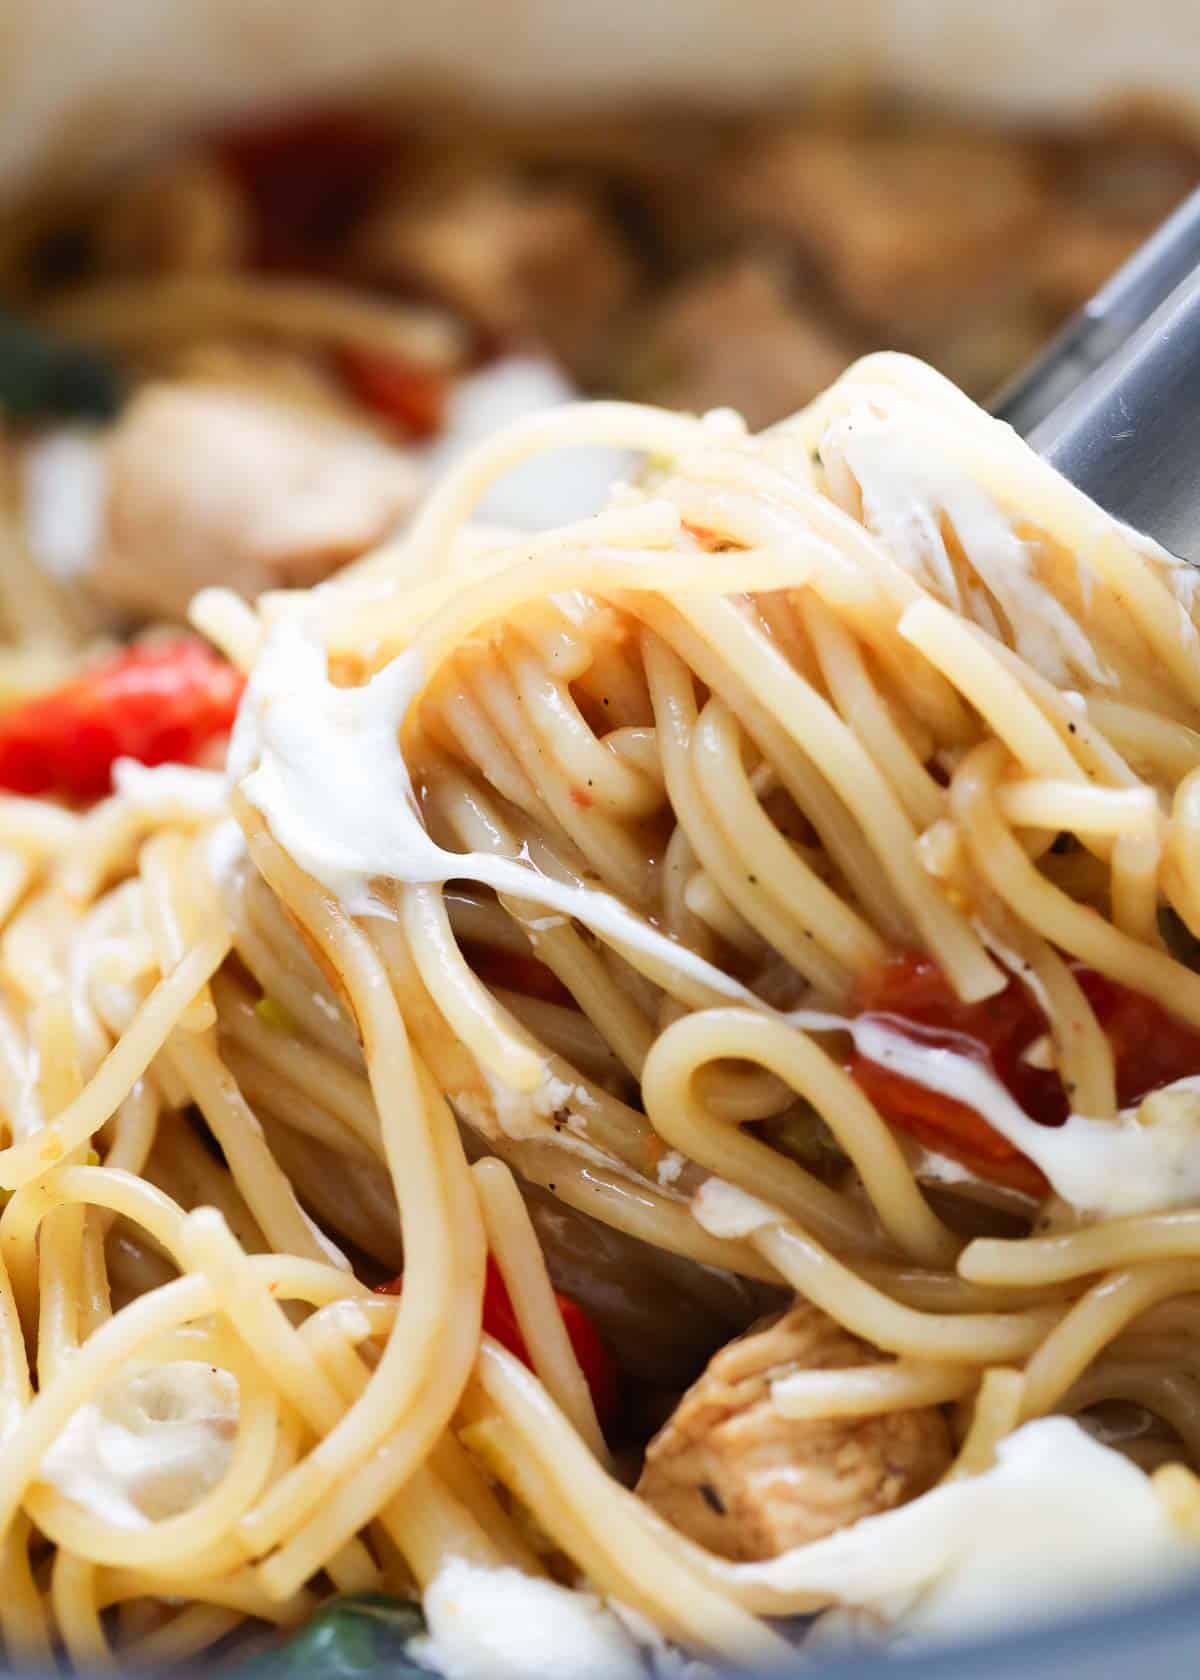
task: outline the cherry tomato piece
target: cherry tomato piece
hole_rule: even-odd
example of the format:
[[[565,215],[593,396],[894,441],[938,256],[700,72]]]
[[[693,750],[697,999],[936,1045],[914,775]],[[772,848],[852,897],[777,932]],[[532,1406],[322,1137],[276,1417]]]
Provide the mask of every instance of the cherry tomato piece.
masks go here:
[[[244,686],[243,675],[197,640],[174,638],[135,645],[87,670],[58,689],[32,699],[0,716],[0,787],[22,795],[55,795],[78,801],[97,799],[110,791],[112,767],[117,758],[128,757],[147,765],[194,762],[207,746],[230,731]]]
[[[437,435],[443,426],[450,383],[444,371],[420,366],[395,355],[344,346],[336,354],[337,365],[343,379],[356,399],[366,408],[393,423],[412,439],[423,441]]]
[[[573,1298],[556,1291],[555,1297],[577,1360],[590,1391],[601,1424],[613,1416],[617,1406],[618,1390],[616,1367],[601,1338],[584,1309]],[[531,1362],[506,1285],[495,1261],[489,1256],[485,1281],[482,1322],[484,1331],[529,1367]],[[403,1274],[376,1289],[378,1293],[398,1295],[403,1291]]]
[[[569,1007],[573,1005],[572,995],[550,968],[534,956],[464,940],[463,952],[472,970],[485,985],[518,993],[522,995]]]
[[[246,196],[254,218],[253,266],[279,271],[326,273],[336,269],[347,232],[362,214],[385,175],[396,148],[392,138],[354,114],[336,110],[309,112],[246,128],[220,141],[216,153]]]
[[[861,984],[855,999],[856,1013],[872,1015],[910,1038],[971,1057],[988,1068],[1030,1118],[1049,1127],[1062,1124],[1071,1110],[1071,1098],[1056,1069],[1032,1066],[1025,1054],[1049,1030],[1046,1018],[1030,992],[1015,978],[996,996],[971,1004],[962,1004],[937,966],[924,956],[908,952],[889,961]],[[849,1069],[889,1123],[991,1179],[1036,1194],[1045,1194],[1045,1179],[1019,1151],[965,1104],[903,1078],[855,1053]],[[1200,1071],[1200,1032],[1170,1016],[1158,1003],[1081,965],[1073,970],[1113,1048],[1119,1104],[1130,1106],[1155,1089]]]

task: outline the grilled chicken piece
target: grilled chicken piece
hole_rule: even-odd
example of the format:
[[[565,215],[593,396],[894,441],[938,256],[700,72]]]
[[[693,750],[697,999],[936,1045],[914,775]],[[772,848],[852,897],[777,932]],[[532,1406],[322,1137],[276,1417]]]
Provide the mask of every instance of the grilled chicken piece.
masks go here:
[[[145,388],[122,415],[107,446],[108,487],[102,543],[88,580],[98,595],[139,615],[181,617],[196,590],[221,582],[251,598],[267,588],[311,585],[378,542],[415,505],[424,477],[412,460],[359,429],[243,392],[217,387],[162,384]]]
[[[1012,138],[953,130],[865,135],[783,127],[746,146],[730,160],[715,189],[718,201],[751,232],[798,246],[814,259],[844,307],[868,323],[889,327],[897,320],[936,324],[970,306],[974,293],[1011,287],[1043,225],[1048,207],[1032,147]]]
[[[748,256],[700,273],[669,294],[645,335],[640,352],[634,350],[633,377],[638,396],[698,414],[720,405],[735,408],[755,430],[794,413],[839,376],[858,349],[802,302],[790,296],[783,276],[766,260]]]
[[[882,1356],[814,1306],[799,1302],[781,1317],[761,1323],[717,1353],[649,1447],[637,1492],[675,1527],[716,1554],[738,1561],[761,1561],[844,1528],[859,1519],[901,1505],[931,1487],[951,1462],[951,1445],[947,1422],[936,1406],[867,1417],[803,1420],[786,1418],[775,1409],[770,1390],[774,1379],[803,1370],[846,1368],[877,1362]]]
[[[454,182],[416,204],[402,201],[382,208],[362,232],[358,255],[369,278],[418,286],[456,309],[491,336],[542,343],[575,373],[598,357],[598,345],[632,296],[638,281],[638,269],[621,235],[599,205],[579,191],[564,186],[533,186],[499,175]]]

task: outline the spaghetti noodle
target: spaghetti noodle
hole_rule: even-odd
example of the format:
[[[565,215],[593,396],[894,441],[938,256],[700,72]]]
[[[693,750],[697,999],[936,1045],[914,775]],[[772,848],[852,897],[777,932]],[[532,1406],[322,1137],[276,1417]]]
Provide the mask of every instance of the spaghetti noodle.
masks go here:
[[[981,1610],[981,1584],[1025,1592],[1011,1564],[1043,1507],[1077,1588],[1200,1567],[1200,1234],[1200,978],[1174,951],[1200,928],[1195,858],[1200,670],[1192,574],[1111,522],[924,366],[888,355],[860,362],[805,413],[755,438],[726,412],[699,419],[608,403],[537,417],[487,444],[434,492],[406,538],[310,593],[200,597],[194,619],[249,674],[227,772],[123,771],[116,794],[80,817],[31,800],[0,803],[6,893],[0,1021],[0,1356],[3,1636],[9,1658],[40,1660],[58,1642],[77,1666],[179,1658],[227,1643],[249,1624],[298,1625],[329,1592],[428,1590],[434,1667],[450,1579],[468,1615],[473,1571],[544,1593],[583,1585],[702,1656],[765,1663],[789,1649],[771,1620],[840,1605],[944,1629]],[[722,1337],[792,1293],[875,1351],[841,1366],[777,1372],[769,1401],[782,1425],[837,1427],[951,1406],[954,1449],[938,1488],[759,1562],[706,1551],[621,1482],[582,1354],[549,1284],[565,1219],[586,1251],[661,1267]],[[472,528],[471,509],[496,477],[533,454],[586,443],[645,452],[653,464],[596,519],[521,540]],[[488,1253],[508,1292],[527,1367],[488,1332]],[[366,1286],[403,1263],[399,1294]]]

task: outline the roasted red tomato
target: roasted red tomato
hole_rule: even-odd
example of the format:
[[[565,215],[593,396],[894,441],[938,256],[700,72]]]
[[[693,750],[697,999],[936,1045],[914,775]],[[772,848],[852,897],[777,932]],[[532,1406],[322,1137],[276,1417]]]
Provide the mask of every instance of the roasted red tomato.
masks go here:
[[[555,1297],[577,1360],[588,1385],[601,1425],[613,1416],[617,1404],[618,1388],[615,1364],[590,1319],[582,1307],[570,1297],[556,1291]],[[483,1329],[524,1363],[530,1365],[529,1355],[503,1278],[494,1261],[488,1257],[483,1304]],[[379,1287],[378,1293],[401,1294],[403,1279],[402,1275]]]
[[[337,364],[342,377],[352,393],[363,406],[393,423],[413,439],[424,440],[435,436],[442,429],[449,388],[448,378],[443,371],[420,366],[395,355],[344,346],[337,352]]]
[[[464,942],[463,952],[472,970],[485,985],[503,989],[548,1002],[571,1006],[574,1001],[571,994],[549,967],[531,954],[515,952],[473,942]]]
[[[1173,1017],[1152,1000],[1092,970],[1079,968],[1075,974],[1112,1046],[1114,1055],[1118,1101],[1122,1107],[1136,1103],[1141,1097],[1176,1080],[1200,1072],[1200,1032]]]
[[[221,141],[217,153],[245,194],[254,216],[255,241],[253,259],[255,266],[295,272],[322,273],[336,266],[346,233],[368,205],[386,171],[395,148],[391,138],[351,112],[329,111],[309,113],[247,128]]]
[[[79,801],[99,798],[110,790],[112,766],[118,758],[129,757],[148,765],[194,762],[206,746],[230,731],[244,686],[243,675],[197,640],[175,638],[134,646],[97,665],[56,690],[37,697],[0,717],[0,787],[23,795],[56,795]]]
[[[1014,978],[1000,994],[974,1004],[962,1004],[934,962],[911,952],[891,960],[862,983],[855,1000],[856,1012],[879,1017],[907,1036],[972,1057],[988,1067],[1030,1118],[1044,1125],[1061,1125],[1071,1109],[1068,1095],[1056,1070],[1036,1068],[1022,1058],[1048,1027],[1045,1017],[1025,987]],[[1041,1173],[968,1106],[911,1082],[855,1053],[849,1069],[889,1123],[995,1181],[1040,1195],[1047,1188]],[[1176,1079],[1200,1072],[1200,1033],[1167,1014],[1156,1002],[1089,969],[1077,968],[1076,975],[1114,1049],[1119,1102],[1125,1107]]]

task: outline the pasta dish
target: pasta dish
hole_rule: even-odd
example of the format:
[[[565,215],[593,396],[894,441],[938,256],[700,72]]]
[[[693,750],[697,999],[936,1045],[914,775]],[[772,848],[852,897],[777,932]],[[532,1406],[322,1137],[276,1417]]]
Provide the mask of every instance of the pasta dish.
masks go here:
[[[216,652],[193,655],[210,746],[233,723],[225,765],[189,766],[150,677],[119,665],[44,703],[0,809],[0,1179],[1,1627],[9,1660],[164,1664],[202,1653],[277,1662],[279,1633],[348,1618],[397,1641],[402,1673],[544,1675],[603,1676],[770,1663],[847,1640],[901,1645],[1028,1619],[1182,1578],[1200,1566],[1200,725],[1196,574],[1104,516],[938,374],[903,355],[862,359],[795,417],[753,434],[730,409],[699,417],[611,400],[526,417],[474,449],[428,494],[407,531],[314,588],[200,592],[190,620]],[[502,475],[573,449],[603,449],[632,465],[600,513],[520,535],[476,516]],[[96,742],[116,685],[129,753],[68,803],[34,786],[59,740]]]

